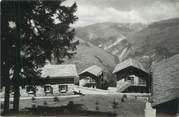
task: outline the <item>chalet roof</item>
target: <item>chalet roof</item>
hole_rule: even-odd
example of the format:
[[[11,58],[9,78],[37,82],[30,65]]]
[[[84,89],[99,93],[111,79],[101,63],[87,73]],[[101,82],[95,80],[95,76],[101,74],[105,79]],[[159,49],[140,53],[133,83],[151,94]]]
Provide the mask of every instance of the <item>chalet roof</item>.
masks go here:
[[[79,75],[81,75],[87,72],[93,75],[98,76],[102,73],[103,69],[102,71],[102,68],[96,65],[92,65],[94,66],[89,67],[82,71]]]
[[[154,65],[152,65],[153,79],[153,104],[152,104],[153,106],[167,102],[176,98],[179,97],[179,54],[176,55],[168,59],[162,61]]]
[[[46,77],[55,78],[60,77],[58,78],[63,77],[64,79],[64,77],[68,78],[73,77],[78,77],[77,70],[76,71],[76,66],[73,64],[67,64],[61,65],[61,64],[59,65],[45,65],[42,69],[41,73],[41,77]]]
[[[139,61],[129,58],[131,59],[128,59],[118,64],[117,65],[113,71],[113,73],[115,73],[124,69],[131,66],[139,69],[145,72],[146,72],[146,71],[141,63]]]

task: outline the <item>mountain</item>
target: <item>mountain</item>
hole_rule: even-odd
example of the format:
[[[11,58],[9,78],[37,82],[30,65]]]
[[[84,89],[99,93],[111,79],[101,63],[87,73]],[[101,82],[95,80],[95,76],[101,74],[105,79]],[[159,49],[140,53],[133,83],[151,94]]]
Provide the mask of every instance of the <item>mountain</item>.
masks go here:
[[[77,47],[77,51],[76,49],[77,54],[71,59],[65,62],[68,63],[72,63],[77,65],[77,67],[78,73],[79,73],[88,67],[92,66],[93,65],[97,65],[104,69],[105,75],[107,80],[112,82],[114,77],[112,73],[112,71],[117,63],[119,62],[117,57],[112,55],[104,50],[96,46],[91,43],[84,40],[84,38],[82,39],[78,37],[76,37],[77,41],[78,39],[80,43]]]
[[[164,20],[159,22],[155,22],[151,24],[146,28],[134,34],[131,35],[126,39],[130,42],[137,52],[147,51],[153,49],[160,48],[165,49],[170,53],[175,53],[179,51],[179,18],[174,18],[176,19]]]
[[[89,25],[90,26],[81,27],[77,28],[76,32],[76,36],[81,38],[84,39],[89,42],[99,47],[104,49],[109,52],[115,55],[118,53],[120,53],[120,50],[123,49],[123,47],[119,46],[122,45],[128,46],[127,40],[125,40],[128,36],[129,35],[138,31],[139,31],[145,27],[145,25],[139,23],[133,24],[126,23],[126,24],[119,23],[115,23],[105,22],[106,23],[101,23]]]
[[[179,18],[173,18],[175,19],[170,19],[152,23],[142,30],[131,35],[127,38],[128,42],[130,42],[131,47],[130,54],[124,56],[126,57],[122,58],[125,59],[128,57],[132,57],[131,56],[138,59],[142,61],[146,61],[146,59],[151,59],[152,62],[158,62],[162,60],[170,57],[178,53],[179,53]]]
[[[178,53],[179,53],[179,18],[174,18],[172,19],[164,20],[162,21],[154,22],[148,25],[138,24],[128,24],[112,23],[106,22],[108,23],[103,23],[95,24],[83,27],[77,28],[76,32],[76,36],[79,37],[85,41],[93,44],[116,56],[118,56],[118,58],[120,62],[125,60],[128,58],[133,58],[138,60],[143,63],[146,68],[149,69],[151,64],[172,56]]]

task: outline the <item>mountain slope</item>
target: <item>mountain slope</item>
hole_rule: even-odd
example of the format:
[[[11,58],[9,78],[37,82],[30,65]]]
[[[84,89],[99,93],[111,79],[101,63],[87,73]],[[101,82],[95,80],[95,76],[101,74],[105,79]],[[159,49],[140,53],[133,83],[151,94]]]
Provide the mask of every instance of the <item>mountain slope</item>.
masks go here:
[[[146,28],[141,31],[134,34],[129,37],[128,38],[127,40],[131,43],[136,50],[145,49],[142,51],[146,51],[146,49],[151,49],[159,47],[165,48],[170,52],[176,52],[179,48],[179,18],[175,18],[177,19],[163,20],[165,21],[156,22],[151,24]]]
[[[138,58],[143,58],[147,56],[153,60],[155,62],[157,62],[161,60],[172,56],[178,53],[179,53],[179,18],[174,18],[176,19],[171,19],[153,23],[151,24],[147,27],[140,31],[129,36],[127,39],[130,43],[133,49],[133,54],[130,54],[130,56],[132,56]],[[129,58],[129,54],[128,56]]]
[[[109,52],[114,55],[118,56],[120,62],[121,61],[125,60],[128,58],[132,58],[137,59],[142,62],[147,69],[151,67],[150,66],[153,62],[157,62],[161,60],[172,56],[178,53],[179,53],[179,18],[175,18],[173,19],[165,20],[157,22],[155,22],[147,26],[146,25],[138,24],[130,24],[108,23],[100,23],[78,28],[76,32],[77,32],[76,35],[81,38],[87,42],[89,42]]]
[[[107,22],[103,23],[93,24],[88,26],[77,28],[76,33],[77,36],[81,38],[86,40],[87,41],[92,43],[97,46],[106,50],[112,53],[115,49],[116,45],[120,45],[120,43],[130,34],[139,31],[145,27],[145,25],[136,23],[136,24],[127,24],[114,23]]]
[[[80,41],[80,43],[77,47],[77,54],[71,59],[66,62],[67,63],[73,63],[77,65],[78,74],[79,73],[83,70],[93,65],[97,65],[104,69],[105,73],[105,77],[106,76],[109,78],[105,78],[109,81],[111,81],[114,77],[112,73],[112,71],[115,66],[118,62],[118,61],[117,57],[114,56],[100,48],[99,48],[92,44],[83,40],[83,39],[76,37],[76,39]]]

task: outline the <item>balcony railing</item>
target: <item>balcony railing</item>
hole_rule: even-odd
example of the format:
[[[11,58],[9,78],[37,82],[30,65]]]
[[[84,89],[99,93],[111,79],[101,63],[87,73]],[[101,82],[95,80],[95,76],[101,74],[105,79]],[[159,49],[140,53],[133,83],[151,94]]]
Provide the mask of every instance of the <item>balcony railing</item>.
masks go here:
[[[137,84],[134,83],[134,81],[129,80],[125,81],[131,84],[131,86],[146,86],[146,82],[140,82]]]

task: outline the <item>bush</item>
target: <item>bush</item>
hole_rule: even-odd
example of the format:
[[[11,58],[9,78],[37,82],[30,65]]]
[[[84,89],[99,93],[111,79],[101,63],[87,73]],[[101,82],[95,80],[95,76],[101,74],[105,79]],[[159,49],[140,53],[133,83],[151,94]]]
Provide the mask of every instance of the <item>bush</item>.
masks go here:
[[[127,96],[128,95],[124,94],[121,99],[121,102],[125,102],[127,100]]]
[[[36,106],[35,104],[32,104],[32,107],[33,109],[37,107]]]
[[[43,104],[45,107],[47,105],[47,101],[44,101]]]
[[[97,103],[96,101],[96,105],[99,105],[98,101]]]
[[[96,106],[96,110],[99,110],[99,108],[100,107]]]
[[[59,102],[60,101],[58,97],[55,96],[53,99],[54,102]]]
[[[119,103],[114,100],[113,103],[113,108],[116,108],[118,104]]]
[[[69,101],[69,103],[67,105],[68,110],[71,111],[74,109],[74,102],[73,101]]]
[[[36,100],[35,97],[31,97],[33,98],[30,100],[35,101]]]

